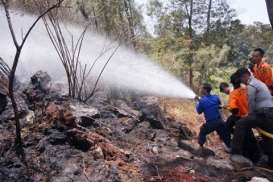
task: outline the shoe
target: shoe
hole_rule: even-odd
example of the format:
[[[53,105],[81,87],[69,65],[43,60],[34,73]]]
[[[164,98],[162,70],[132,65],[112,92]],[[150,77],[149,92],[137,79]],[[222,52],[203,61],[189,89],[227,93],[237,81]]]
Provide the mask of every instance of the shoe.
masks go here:
[[[262,155],[258,161],[258,162],[255,163],[256,166],[263,167],[268,167],[268,163],[269,161],[268,156],[264,155]]]

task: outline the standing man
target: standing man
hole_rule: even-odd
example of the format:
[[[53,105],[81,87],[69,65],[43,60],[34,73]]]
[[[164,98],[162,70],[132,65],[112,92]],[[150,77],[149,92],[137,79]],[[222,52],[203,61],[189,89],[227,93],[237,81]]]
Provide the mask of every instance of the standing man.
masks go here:
[[[220,99],[219,97],[215,95],[211,95],[211,91],[212,89],[211,85],[206,83],[202,85],[201,93],[202,95],[199,101],[197,102],[196,107],[197,112],[200,114],[204,113],[205,118],[206,122],[201,128],[200,131],[198,138],[198,142],[201,148],[202,147],[206,141],[206,136],[211,133],[215,131],[217,132],[220,137],[224,142],[227,149],[231,148],[230,147],[230,136],[222,119],[219,109],[221,104]]]
[[[247,117],[245,117],[236,122],[236,125],[232,145],[232,154],[236,154],[243,155],[243,144],[246,138],[247,133],[253,128],[259,128],[263,133],[261,132],[263,140],[262,144],[262,148],[264,152],[269,158],[269,165],[273,166],[273,106],[273,101],[270,92],[265,84],[259,80],[253,77],[249,71],[245,68],[240,68],[236,73],[240,78],[241,82],[247,85],[248,95],[248,109],[249,113]]]
[[[250,59],[253,66],[251,70],[252,70],[254,77],[259,80],[266,84],[272,95],[273,93],[273,79],[272,68],[267,62],[266,64],[266,59],[264,58],[264,54],[265,54],[264,50],[260,48],[255,48]]]

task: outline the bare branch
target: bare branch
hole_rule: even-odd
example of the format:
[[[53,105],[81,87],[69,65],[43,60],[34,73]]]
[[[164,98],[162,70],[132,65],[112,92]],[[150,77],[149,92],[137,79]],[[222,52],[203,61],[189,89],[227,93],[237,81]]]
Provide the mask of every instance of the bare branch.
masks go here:
[[[85,102],[91,98],[94,94],[97,87],[99,81],[102,75],[105,70],[105,69],[109,63],[112,58],[115,54],[120,46],[120,43],[114,50],[113,52],[108,59],[104,65],[99,75],[100,76],[98,76],[92,91],[90,95],[85,99]]]
[[[12,25],[11,18],[9,12],[8,0],[1,0],[2,3],[4,7],[9,28],[13,41],[14,44],[16,48],[16,52],[14,57],[13,64],[11,70],[9,68],[9,74],[8,93],[11,100],[12,105],[15,117],[16,128],[16,132],[15,147],[17,154],[21,156],[22,157],[24,157],[24,153],[21,135],[21,128],[19,118],[19,112],[17,104],[15,99],[14,92],[14,86],[15,74],[22,50],[25,43],[31,32],[41,18],[42,18],[48,13],[52,10],[58,7],[60,7],[61,3],[65,0],[58,0],[58,3],[52,6],[42,13],[41,14],[34,22],[28,30],[22,41],[20,45],[18,44],[16,36]]]
[[[60,7],[61,3],[65,0],[58,0],[58,3],[55,4],[43,12],[34,22],[29,29],[24,37],[22,42],[20,46],[22,48],[25,42],[33,29],[40,19],[42,18],[48,13],[52,10],[56,8]]]
[[[17,50],[19,47],[19,45],[17,40],[16,37],[13,27],[9,11],[9,7],[8,2],[9,1],[1,0],[2,4],[3,4],[7,20],[9,28],[14,44]]]

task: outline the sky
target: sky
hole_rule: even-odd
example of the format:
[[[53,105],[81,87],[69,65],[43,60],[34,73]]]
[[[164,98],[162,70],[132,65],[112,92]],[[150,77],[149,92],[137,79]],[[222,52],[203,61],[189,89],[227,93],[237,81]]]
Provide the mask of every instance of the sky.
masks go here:
[[[255,21],[259,21],[263,23],[269,24],[269,20],[266,7],[265,0],[228,0],[228,1],[233,9],[234,8],[237,12],[237,14],[242,23],[247,24],[251,24]]]
[[[269,20],[266,7],[265,0],[227,0],[231,7],[235,9],[237,13],[239,19],[241,20],[243,24],[253,24],[253,22],[258,21],[264,23],[269,24]],[[140,4],[145,4],[150,0],[135,0]],[[164,0],[162,1],[166,1],[168,0]]]

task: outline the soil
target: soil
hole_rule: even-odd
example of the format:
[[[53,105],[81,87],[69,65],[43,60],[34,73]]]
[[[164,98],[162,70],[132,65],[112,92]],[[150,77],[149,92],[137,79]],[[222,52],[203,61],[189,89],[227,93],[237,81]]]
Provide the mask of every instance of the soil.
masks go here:
[[[98,97],[88,104],[79,103],[49,90],[42,89],[31,84],[16,96],[21,102],[21,119],[24,156],[19,158],[15,152],[13,146],[15,139],[15,126],[10,102],[7,108],[0,117],[0,181],[10,182],[17,181],[27,182],[32,181],[43,181],[64,182],[68,181],[129,182],[153,181],[160,182],[181,182],[242,181],[247,181],[256,176],[273,180],[273,174],[270,169],[256,168],[235,169],[229,158],[229,154],[225,153],[218,138],[214,134],[208,138],[207,150],[200,150],[196,142],[196,137],[199,127],[202,123],[202,116],[186,116],[186,113],[194,113],[189,111],[193,104],[189,101],[164,100],[154,97],[140,97],[129,100],[108,100],[104,97]],[[47,78],[47,74],[39,74]],[[186,109],[179,110],[179,107]]]

